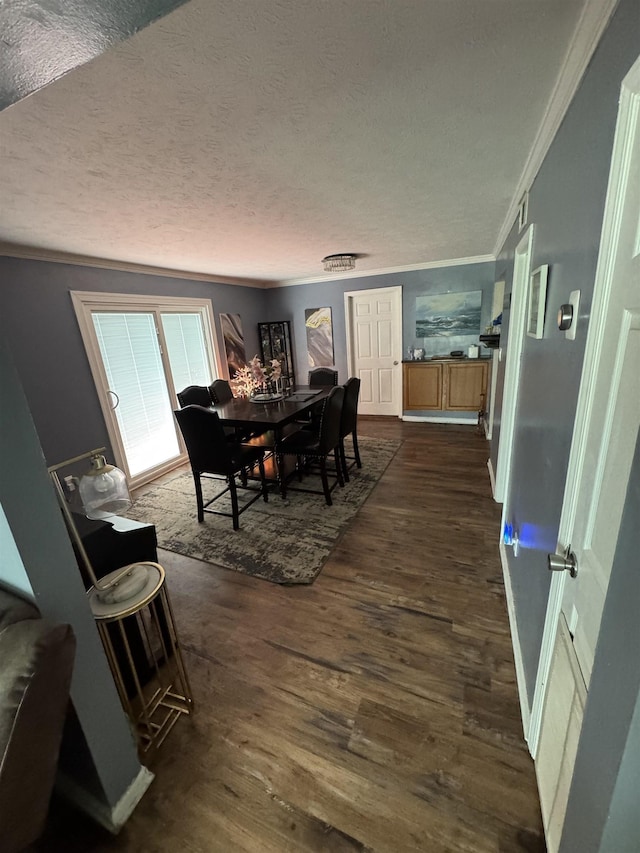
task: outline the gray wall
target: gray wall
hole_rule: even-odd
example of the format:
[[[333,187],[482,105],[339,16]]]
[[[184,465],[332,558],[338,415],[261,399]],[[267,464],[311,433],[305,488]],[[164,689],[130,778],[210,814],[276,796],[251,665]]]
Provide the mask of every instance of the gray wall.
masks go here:
[[[249,358],[258,350],[257,323],[266,319],[266,291],[261,289],[38,261],[0,258],[0,315],[3,320],[3,331],[19,374],[48,464],[52,465],[96,447],[105,445],[114,459],[69,292],[77,290],[163,296],[208,298],[212,301],[220,346],[223,351],[218,313],[239,313],[242,319]]]
[[[68,535],[51,485],[34,425],[5,340],[0,337],[0,393],[2,401],[0,412],[0,501],[39,608],[43,616],[57,622],[71,623],[77,639],[77,649],[71,688],[71,696],[83,738],[75,741],[73,760],[64,762],[69,773],[77,772],[76,782],[89,790],[108,808],[115,806],[140,771],[136,748],[105,657]],[[89,761],[84,750],[85,742],[90,752]],[[87,778],[87,766],[91,772],[91,778]]]
[[[545,554],[555,550],[593,290],[600,235],[621,81],[638,55],[638,0],[622,0],[592,59],[589,68],[529,193],[529,221],[536,224],[532,269],[544,263],[550,266],[544,339],[525,338],[515,430],[513,462],[509,494],[505,506],[506,519],[520,531],[522,547],[516,559],[509,550],[509,565],[529,698],[533,695],[550,581]],[[555,324],[556,311],[574,289],[582,290],[577,340],[568,342]],[[496,263],[496,278],[504,277],[511,291],[514,249],[519,239],[514,228]],[[491,454],[495,463],[500,431],[499,410]],[[509,311],[504,312],[502,345],[508,339]],[[501,405],[502,369],[498,397]]]
[[[490,262],[355,278],[286,287],[268,291],[269,320],[291,320],[297,379],[301,382],[306,380],[309,367],[306,349],[305,309],[330,306],[332,310],[335,363],[341,383],[347,380],[346,332],[344,292],[401,285],[403,290],[403,339],[402,350],[404,359],[410,346],[423,346],[424,340],[415,338],[415,298],[425,294],[479,290],[483,291],[482,302],[481,331],[490,322],[494,280],[494,263]],[[427,345],[427,355],[449,352],[454,349],[465,348],[471,343],[478,343],[478,335],[467,338],[433,338]],[[445,417],[448,413],[432,412]],[[422,413],[412,412],[416,416]]]
[[[602,618],[601,632],[598,640],[562,840],[560,853],[636,853],[640,848],[640,695],[640,620],[637,613],[640,600],[640,569],[638,561],[640,550],[640,438],[631,471],[624,513]]]
[[[33,591],[26,571],[13,537],[4,510],[0,504],[0,554],[2,558],[0,562],[0,585],[18,593],[23,597],[33,599]]]

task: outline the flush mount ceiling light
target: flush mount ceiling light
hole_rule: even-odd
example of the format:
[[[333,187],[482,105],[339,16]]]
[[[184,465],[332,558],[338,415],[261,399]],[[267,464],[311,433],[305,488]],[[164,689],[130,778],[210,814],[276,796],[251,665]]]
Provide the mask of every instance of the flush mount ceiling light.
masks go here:
[[[334,273],[341,272],[346,272],[355,269],[355,262],[357,257],[355,254],[347,253],[345,254],[335,254],[329,255],[323,258],[322,261],[325,271]]]

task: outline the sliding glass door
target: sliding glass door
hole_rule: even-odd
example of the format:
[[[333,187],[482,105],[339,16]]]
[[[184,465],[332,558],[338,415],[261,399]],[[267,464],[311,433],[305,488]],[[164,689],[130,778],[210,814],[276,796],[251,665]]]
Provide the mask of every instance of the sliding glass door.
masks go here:
[[[132,485],[139,485],[180,463],[186,457],[173,414],[177,404],[176,392],[191,384],[208,385],[217,375],[210,303],[190,300],[150,300],[146,298],[96,294],[72,294],[113,448]]]

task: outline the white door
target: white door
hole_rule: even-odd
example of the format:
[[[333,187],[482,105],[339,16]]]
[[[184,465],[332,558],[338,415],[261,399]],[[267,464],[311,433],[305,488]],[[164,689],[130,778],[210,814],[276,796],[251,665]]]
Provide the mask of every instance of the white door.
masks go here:
[[[624,81],[610,175],[594,295],[559,534],[558,554],[570,546],[577,560],[578,573],[574,579],[565,571],[553,575],[534,705],[542,709],[540,734],[535,759],[548,847],[554,853],[560,841],[586,698],[640,421],[640,59]]]
[[[360,414],[401,416],[402,412],[402,393],[401,372],[402,350],[402,288],[398,286],[345,293],[345,312],[347,333],[348,373],[360,377],[361,383],[358,409]]]
[[[504,528],[511,468],[514,434],[520,382],[521,361],[525,331],[531,261],[533,249],[534,226],[531,225],[516,247],[515,254],[508,336],[506,347],[503,397],[496,469],[495,474],[494,501],[504,504],[501,530]],[[505,348],[503,344],[497,352],[500,360]]]

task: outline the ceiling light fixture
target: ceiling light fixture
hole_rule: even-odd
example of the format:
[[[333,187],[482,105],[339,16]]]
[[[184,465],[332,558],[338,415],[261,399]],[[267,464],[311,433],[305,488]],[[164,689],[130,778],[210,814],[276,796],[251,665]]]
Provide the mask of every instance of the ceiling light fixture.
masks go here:
[[[334,273],[345,272],[355,269],[355,263],[357,255],[349,253],[343,254],[335,254],[329,255],[323,258],[322,261],[325,271]]]

